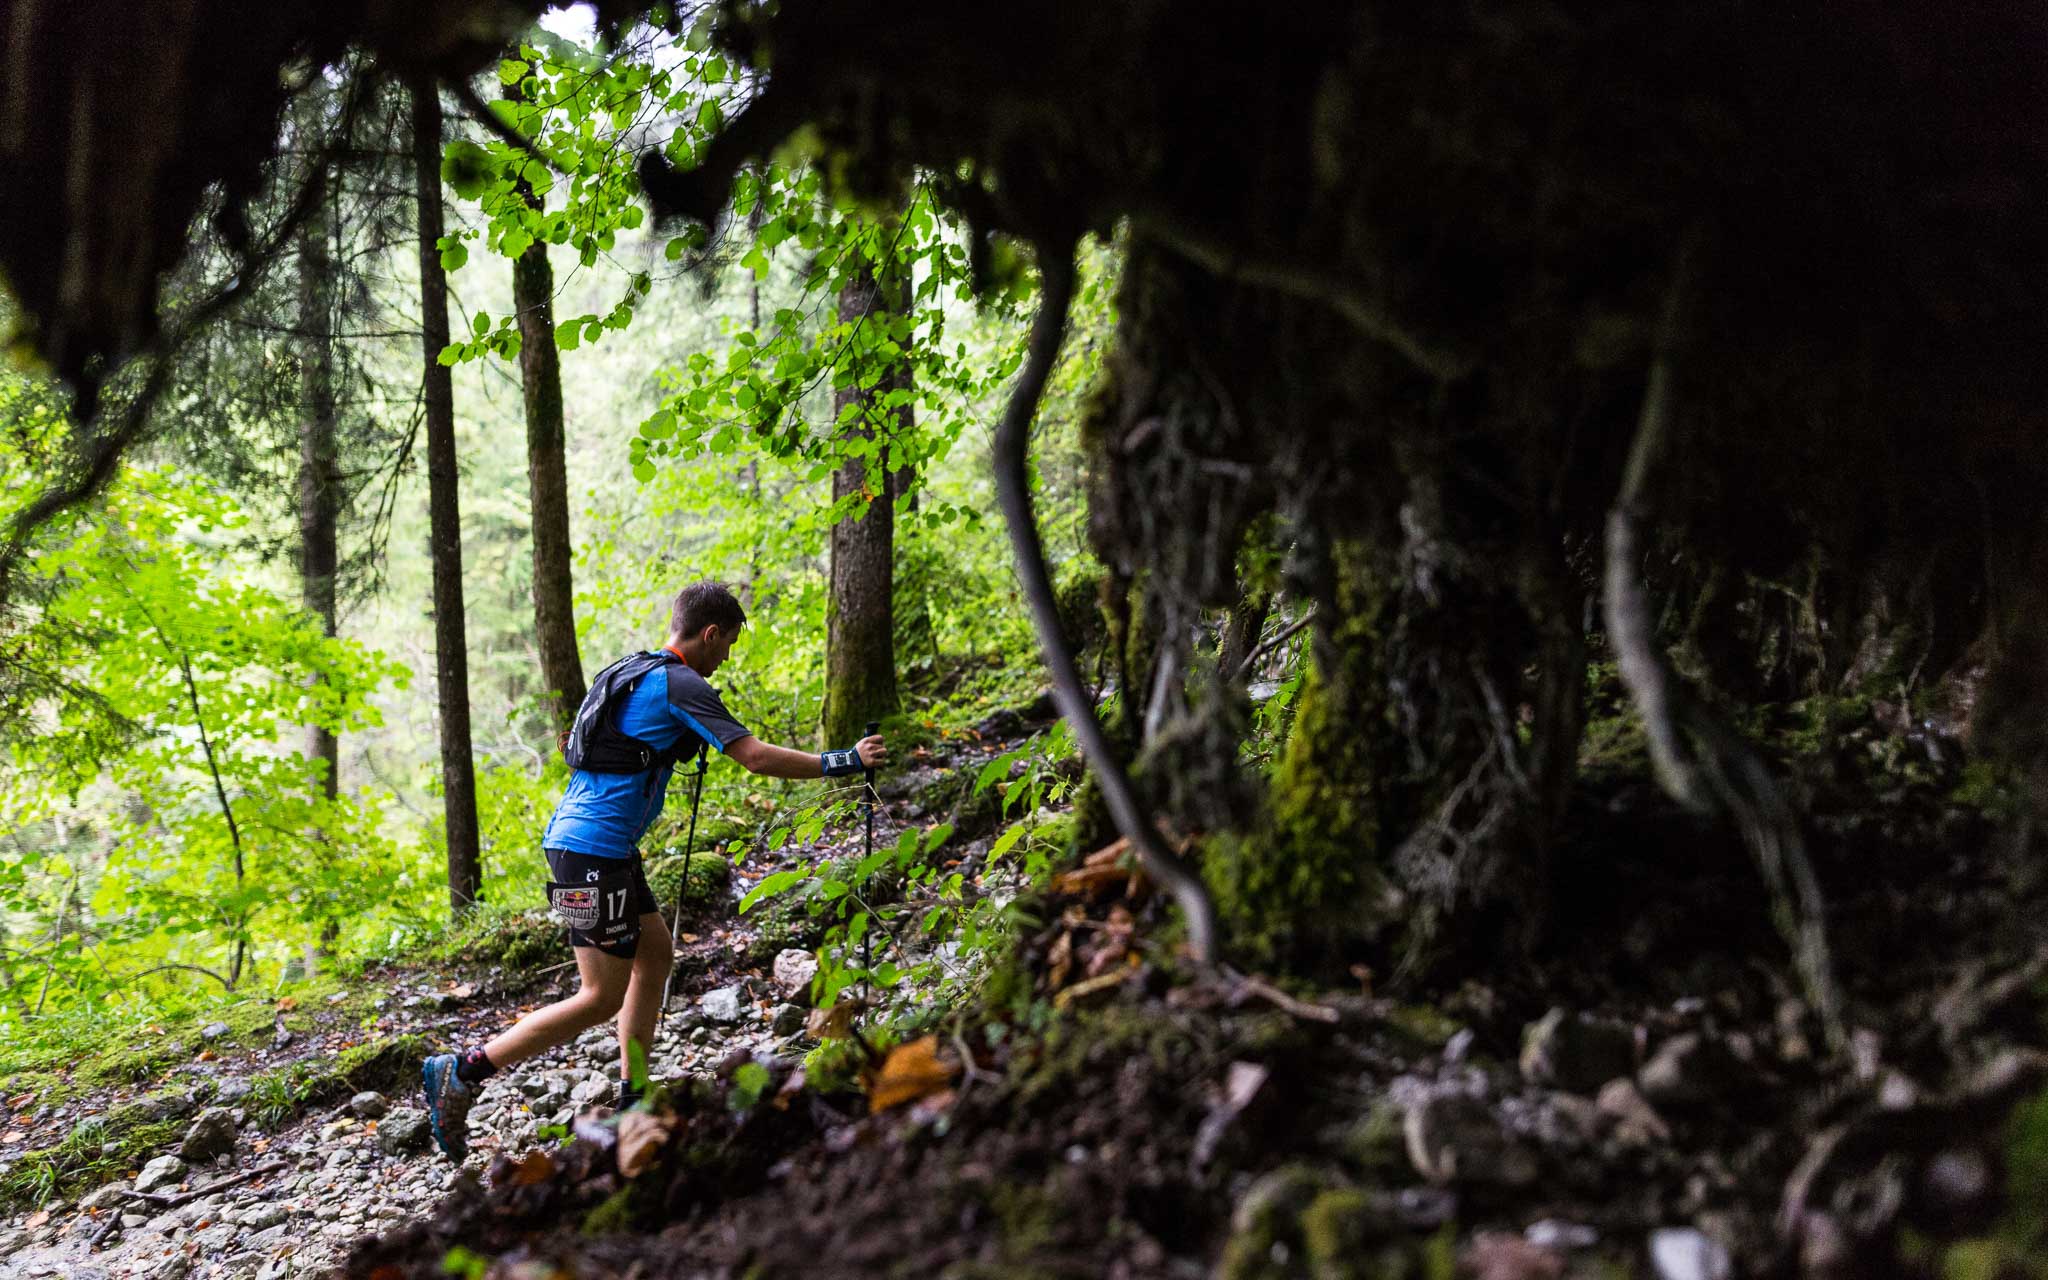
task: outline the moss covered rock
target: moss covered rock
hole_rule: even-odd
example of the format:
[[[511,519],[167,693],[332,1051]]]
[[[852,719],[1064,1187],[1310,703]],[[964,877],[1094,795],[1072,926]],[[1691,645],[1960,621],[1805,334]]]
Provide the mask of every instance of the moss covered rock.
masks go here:
[[[645,872],[658,902],[664,910],[671,909],[677,901],[678,890],[682,890],[682,900],[687,909],[698,911],[725,906],[732,873],[731,863],[721,855],[698,850],[688,857],[688,883],[684,885],[685,857],[680,853],[648,859]]]

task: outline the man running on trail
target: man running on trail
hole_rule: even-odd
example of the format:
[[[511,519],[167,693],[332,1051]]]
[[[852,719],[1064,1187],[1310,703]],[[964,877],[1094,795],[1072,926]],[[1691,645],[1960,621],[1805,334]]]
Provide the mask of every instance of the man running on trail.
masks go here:
[[[756,775],[797,780],[858,773],[887,760],[882,737],[869,736],[850,749],[814,753],[763,743],[730,714],[707,679],[725,662],[746,618],[740,604],[723,584],[702,581],[685,588],[675,600],[669,637],[662,651],[629,655],[597,676],[563,750],[575,770],[543,836],[551,911],[567,926],[582,985],[575,995],[529,1014],[486,1044],[426,1059],[423,1076],[433,1136],[444,1154],[459,1162],[467,1155],[467,1116],[485,1080],[497,1072],[569,1041],[589,1028],[616,1016],[621,1058],[620,1109],[634,1103],[629,1045],[650,1046],[673,959],[673,940],[644,874],[637,843],[659,812],[677,760],[716,748]]]

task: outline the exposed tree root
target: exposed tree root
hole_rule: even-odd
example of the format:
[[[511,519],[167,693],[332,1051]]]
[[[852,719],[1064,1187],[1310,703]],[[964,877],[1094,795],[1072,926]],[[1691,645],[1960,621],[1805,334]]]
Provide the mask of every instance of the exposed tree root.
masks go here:
[[[1655,622],[1640,573],[1648,477],[1663,453],[1670,432],[1672,347],[1691,253],[1683,250],[1668,298],[1636,432],[1618,495],[1607,519],[1603,595],[1605,620],[1622,679],[1644,723],[1650,757],[1658,782],[1670,796],[1698,812],[1723,812],[1733,819],[1770,893],[1772,920],[1792,950],[1801,981],[1833,1048],[1847,1044],[1841,994],[1834,975],[1825,926],[1825,904],[1803,840],[1798,816],[1753,746],[1684,684],[1655,638]]]
[[[1028,487],[1026,464],[1029,432],[1043,390],[1057,358],[1074,287],[1074,259],[1072,243],[1042,244],[1038,247],[1044,293],[1030,333],[1027,358],[994,436],[993,457],[998,498],[1008,528],[1021,586],[1053,681],[1054,698],[1088,760],[1113,821],[1137,853],[1145,872],[1170,893],[1187,921],[1189,948],[1198,965],[1212,965],[1217,959],[1214,906],[1203,883],[1165,845],[1151,821],[1139,809],[1132,786],[1103,733],[1059,624],[1056,598],[1047,569]]]

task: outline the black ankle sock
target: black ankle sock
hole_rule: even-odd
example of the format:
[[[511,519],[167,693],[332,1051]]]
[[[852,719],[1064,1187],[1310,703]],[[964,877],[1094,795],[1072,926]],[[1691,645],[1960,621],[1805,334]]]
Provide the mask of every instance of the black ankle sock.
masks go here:
[[[633,1087],[630,1082],[621,1081],[619,1089],[618,1103],[615,1109],[619,1111],[625,1111],[638,1104],[644,1094],[644,1090]]]
[[[496,1073],[498,1069],[488,1058],[483,1048],[479,1047],[465,1051],[459,1055],[455,1070],[457,1078],[465,1083],[476,1083],[486,1080]]]

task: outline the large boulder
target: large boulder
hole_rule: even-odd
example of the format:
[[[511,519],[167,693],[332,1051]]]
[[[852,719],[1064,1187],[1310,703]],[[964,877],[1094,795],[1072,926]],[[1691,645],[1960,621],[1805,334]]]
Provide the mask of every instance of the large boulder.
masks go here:
[[[1529,1082],[1590,1095],[1611,1079],[1630,1076],[1635,1068],[1635,1040],[1632,1028],[1554,1007],[1546,1016],[1526,1029],[1519,1063],[1522,1074]]]
[[[704,1018],[711,1022],[728,1025],[736,1023],[743,1017],[745,1003],[743,989],[737,984],[708,991],[700,1000],[699,1005]]]
[[[376,1137],[378,1148],[386,1154],[400,1155],[425,1148],[430,1135],[429,1121],[424,1112],[411,1108],[400,1108],[391,1111],[379,1122]]]
[[[209,1107],[200,1113],[188,1130],[178,1149],[178,1155],[188,1162],[202,1163],[233,1151],[238,1139],[238,1127],[230,1111],[220,1107]]]
[[[135,1182],[135,1190],[144,1194],[176,1186],[183,1180],[188,1170],[187,1162],[175,1155],[164,1155],[149,1161],[140,1172]]]
[[[810,986],[819,969],[819,963],[814,952],[798,948],[787,948],[776,955],[773,965],[773,975],[777,989],[790,1000],[808,1004]]]

